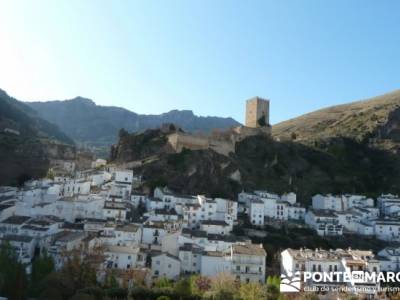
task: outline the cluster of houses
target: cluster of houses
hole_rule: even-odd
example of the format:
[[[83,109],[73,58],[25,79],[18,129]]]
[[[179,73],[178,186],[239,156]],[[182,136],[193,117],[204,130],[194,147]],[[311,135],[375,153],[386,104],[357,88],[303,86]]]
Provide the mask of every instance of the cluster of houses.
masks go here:
[[[264,226],[266,220],[278,220],[283,222],[290,220],[297,220],[299,221],[304,220],[306,209],[296,202],[297,200],[296,194],[292,192],[281,196],[265,191],[254,191],[254,193],[249,193],[243,192],[238,194],[239,211],[247,215],[251,224],[255,226]]]
[[[247,216],[249,222],[255,226],[263,226],[268,222],[272,221],[277,222],[302,222],[314,230],[321,236],[338,236],[348,233],[374,237],[381,240],[392,242],[400,242],[400,198],[396,195],[389,194],[379,196],[375,203],[374,199],[361,195],[352,195],[348,194],[340,195],[316,195],[312,197],[312,203],[311,207],[307,209],[299,205],[296,201],[296,194],[292,193],[285,194],[281,196],[264,191],[255,191],[252,193],[241,192],[238,196],[238,212],[243,213]]]
[[[54,178],[29,181],[22,188],[8,187],[0,187],[0,242],[8,242],[14,247],[19,258],[26,265],[29,273],[32,260],[38,251],[46,250],[53,258],[57,269],[61,268],[74,251],[84,255],[95,255],[99,260],[98,264],[99,276],[111,269],[125,274],[137,271],[146,274],[146,278],[151,281],[160,276],[175,280],[184,274],[200,274],[206,276],[212,276],[222,272],[228,272],[238,280],[246,282],[265,282],[266,253],[261,244],[252,244],[248,238],[235,236],[232,232],[233,226],[237,223],[238,205],[236,201],[219,198],[212,199],[201,195],[194,196],[176,194],[165,188],[156,188],[152,197],[135,191],[134,187],[142,179],[129,170],[122,170],[98,167],[82,172],[77,172],[72,176],[55,176]]]
[[[399,216],[400,210],[400,198],[395,195],[388,194],[377,197],[376,206],[373,199],[358,195],[342,195],[338,196],[330,195],[317,195],[312,198],[312,207],[307,212],[305,216],[305,223],[315,229],[319,235],[328,236],[343,235],[344,232],[357,234],[367,236],[372,236],[385,241],[396,242],[400,241],[400,220]]]
[[[337,236],[347,232],[375,237],[387,241],[400,241],[400,198],[393,195],[380,195],[375,204],[373,199],[357,195],[317,195],[312,198],[312,205],[308,210],[299,204],[294,193],[279,195],[265,191],[243,192],[238,195],[238,201],[220,198],[211,198],[201,195],[184,195],[175,193],[164,187],[156,187],[152,196],[136,191],[142,180],[131,171],[104,166],[104,161],[95,162],[93,169],[77,172],[72,176],[60,176],[27,182],[22,188],[10,187],[0,187],[0,242],[8,242],[14,247],[21,262],[26,264],[28,272],[33,258],[40,251],[46,250],[53,258],[57,269],[62,268],[71,253],[78,252],[82,255],[97,255],[99,276],[110,270],[117,271],[123,274],[141,272],[150,281],[163,276],[174,281],[184,274],[200,274],[204,276],[213,276],[219,273],[229,273],[241,282],[264,282],[266,275],[266,252],[261,244],[253,244],[249,238],[233,234],[233,227],[239,223],[238,215],[244,215],[248,223],[254,226],[263,226],[269,222],[289,222],[304,223],[322,236]],[[353,250],[287,249],[281,253],[282,272],[334,270],[346,270],[353,265],[362,270],[400,271],[400,247],[387,247],[375,255],[370,251]]]

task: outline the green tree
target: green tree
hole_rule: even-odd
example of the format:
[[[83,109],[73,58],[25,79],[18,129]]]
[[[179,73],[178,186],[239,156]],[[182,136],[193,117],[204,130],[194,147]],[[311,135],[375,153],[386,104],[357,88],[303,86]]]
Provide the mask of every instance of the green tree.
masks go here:
[[[66,262],[61,270],[62,277],[68,278],[73,284],[75,290],[76,290],[91,286],[95,286],[97,283],[96,271],[90,263],[90,259],[85,258],[83,259],[78,253],[74,253],[70,256],[69,256]]]
[[[171,300],[171,298],[167,296],[161,296],[156,299],[158,300]]]
[[[176,283],[174,287],[174,291],[176,295],[182,298],[189,297],[191,296],[191,286],[190,279],[188,278],[183,278],[176,282]]]
[[[30,278],[30,284],[29,295],[33,297],[35,297],[39,296],[40,292],[40,284],[43,280],[48,275],[54,271],[54,264],[53,260],[47,253],[47,251],[43,251],[42,255],[33,260],[32,266],[32,270]]]
[[[267,284],[266,289],[266,299],[269,300],[275,300],[279,299],[280,295],[280,290],[278,285],[278,287],[274,284]]]
[[[268,285],[272,285],[276,287],[278,290],[280,287],[280,277],[278,276],[268,276],[266,283]]]
[[[92,257],[88,256],[84,258],[78,253],[64,253],[64,257],[66,257],[66,261],[62,269],[57,272],[50,273],[40,285],[40,294],[39,299],[67,299],[75,295],[77,291],[88,287],[92,287],[97,285],[96,271],[91,264]]]
[[[47,172],[46,177],[52,180],[54,180],[55,174],[53,169],[51,168],[49,168]]]
[[[173,288],[174,286],[173,282],[165,277],[161,277],[155,281],[154,286],[157,288]]]
[[[242,300],[259,300],[266,299],[266,293],[264,288],[261,284],[257,283],[245,283],[240,285],[239,294]]]
[[[118,282],[115,275],[113,271],[107,273],[104,286],[111,289],[118,288],[119,286]]]
[[[68,299],[71,300],[95,300],[95,297],[91,295],[79,292],[77,293],[73,296],[70,298]]]
[[[26,295],[27,285],[28,284],[26,275],[25,268],[22,264],[18,262],[18,258],[15,252],[10,243],[6,242],[2,242],[0,246],[0,295],[13,299],[19,300],[20,299],[25,299]]]
[[[261,117],[257,120],[257,124],[261,127],[265,127],[267,125],[266,122],[266,117],[264,112]]]
[[[116,288],[111,288],[106,290],[106,292],[107,296],[111,299],[117,299],[115,300],[123,299],[127,299],[128,294],[128,290],[123,288],[115,287]]]
[[[104,297],[105,292],[104,291],[101,287],[95,286],[91,287],[87,287],[80,290],[77,292],[80,293],[87,294],[93,296],[95,300],[102,300]]]

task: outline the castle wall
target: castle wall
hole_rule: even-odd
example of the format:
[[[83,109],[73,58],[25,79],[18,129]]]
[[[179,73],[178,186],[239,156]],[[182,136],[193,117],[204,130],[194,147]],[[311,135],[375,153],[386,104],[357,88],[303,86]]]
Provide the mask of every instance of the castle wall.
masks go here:
[[[235,144],[247,137],[257,135],[270,135],[270,126],[255,128],[243,126],[240,126],[235,128],[208,136],[203,136],[179,132],[173,133],[168,136],[168,141],[175,152],[179,153],[185,148],[193,150],[211,149],[220,154],[228,156],[230,153],[235,151]]]
[[[181,152],[183,148],[194,150],[208,149],[209,147],[209,142],[207,137],[197,136],[199,135],[194,135],[178,132],[176,133],[170,134],[168,137],[168,141],[173,148],[176,152]]]
[[[258,97],[250,99],[246,101],[246,126],[238,126],[238,127],[223,131],[215,130],[211,135],[207,136],[195,134],[190,134],[178,131],[168,135],[168,142],[175,152],[179,153],[185,148],[192,150],[196,150],[211,149],[218,153],[228,156],[231,152],[235,152],[235,144],[247,137],[255,135],[270,135],[271,131],[271,128],[269,124],[269,100],[262,99]],[[264,126],[260,126],[258,121],[263,115],[265,123]]]

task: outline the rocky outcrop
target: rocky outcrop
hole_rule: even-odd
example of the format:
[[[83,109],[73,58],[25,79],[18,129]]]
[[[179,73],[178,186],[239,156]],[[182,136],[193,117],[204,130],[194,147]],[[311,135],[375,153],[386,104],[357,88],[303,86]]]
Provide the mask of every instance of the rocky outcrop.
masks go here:
[[[236,143],[234,152],[228,156],[219,154],[211,149],[201,150],[194,150],[184,149],[179,153],[172,153],[166,148],[165,135],[159,131],[154,130],[142,135],[135,135],[121,138],[113,152],[112,161],[118,163],[123,163],[135,159],[139,159],[143,162],[134,166],[135,172],[142,174],[145,181],[145,189],[150,190],[160,185],[167,185],[170,189],[183,193],[235,198],[238,192],[244,190],[267,189],[273,192],[282,193],[293,191],[297,193],[300,201],[306,204],[310,201],[312,195],[319,193],[338,193],[347,192],[360,193],[375,196],[383,192],[400,193],[400,161],[398,156],[390,152],[369,147],[365,144],[346,138],[336,138],[324,139],[312,146],[288,141],[280,142],[263,135],[250,136]]]

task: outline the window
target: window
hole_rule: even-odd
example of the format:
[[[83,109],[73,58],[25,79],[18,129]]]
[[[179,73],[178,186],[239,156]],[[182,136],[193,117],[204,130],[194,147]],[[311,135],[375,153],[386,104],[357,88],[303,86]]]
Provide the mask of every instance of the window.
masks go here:
[[[132,259],[131,258],[130,254],[128,257],[128,260]]]
[[[172,267],[171,264],[168,264],[168,268],[171,268]]]
[[[236,271],[240,271],[240,266],[236,266]]]
[[[160,265],[160,261],[157,260],[156,263],[156,265]]]

